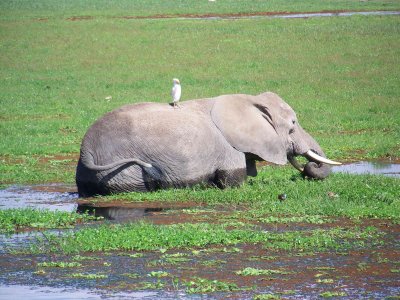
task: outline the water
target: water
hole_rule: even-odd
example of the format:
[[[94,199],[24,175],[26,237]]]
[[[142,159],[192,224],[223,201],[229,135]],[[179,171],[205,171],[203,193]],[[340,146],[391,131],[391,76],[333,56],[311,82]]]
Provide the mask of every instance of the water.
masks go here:
[[[366,12],[325,12],[305,13],[283,14],[278,13],[274,14],[261,15],[234,15],[212,16],[186,17],[177,17],[173,19],[192,19],[211,20],[234,19],[247,19],[270,18],[279,18],[288,19],[303,18],[326,17],[347,17],[356,15],[369,16],[379,16],[396,15],[400,15],[400,11],[370,11]],[[149,17],[150,19],[153,17]]]
[[[332,170],[335,173],[361,174],[382,175],[393,177],[400,178],[400,164],[395,164],[384,162],[373,162],[362,161],[333,167]]]
[[[62,300],[67,299],[71,300],[76,299],[86,299],[90,300],[105,299],[156,299],[157,293],[145,291],[129,292],[116,292],[108,293],[105,291],[97,291],[86,289],[64,288],[48,287],[17,285],[13,285],[9,286],[0,286],[0,299],[4,299],[23,300],[27,299],[34,300]]]
[[[76,211],[77,207],[76,200],[78,197],[74,187],[60,184],[50,184],[46,185],[24,186],[12,186],[2,190],[0,190],[0,209],[20,208],[24,208],[47,209],[53,211],[57,210],[62,211],[70,211],[68,212]]]

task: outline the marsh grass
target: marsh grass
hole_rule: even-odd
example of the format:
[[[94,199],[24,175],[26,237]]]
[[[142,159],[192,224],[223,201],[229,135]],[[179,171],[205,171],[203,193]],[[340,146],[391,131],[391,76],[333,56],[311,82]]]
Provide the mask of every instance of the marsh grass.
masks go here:
[[[156,225],[145,223],[132,223],[130,224],[109,226],[103,225],[93,228],[86,228],[60,236],[45,233],[42,241],[31,245],[30,251],[39,253],[48,252],[56,252],[71,253],[107,251],[125,251],[129,250],[144,251],[166,250],[170,249],[201,248],[217,245],[223,246],[247,243],[258,243],[271,250],[320,251],[346,249],[350,247],[362,247],[380,244],[383,233],[374,227],[346,229],[338,227],[327,230],[318,229],[305,232],[291,231],[280,233],[264,232],[252,227],[237,229],[228,229],[223,225],[203,223],[193,224],[189,223],[168,225]],[[166,257],[165,261],[179,262],[187,261],[187,257]],[[155,262],[154,267],[162,264],[161,260]]]
[[[28,229],[37,229],[60,228],[73,228],[75,225],[90,221],[97,220],[98,218],[85,214],[81,214],[68,212],[58,211],[39,210],[28,208],[23,209],[0,209],[0,233],[11,233],[17,231]]]

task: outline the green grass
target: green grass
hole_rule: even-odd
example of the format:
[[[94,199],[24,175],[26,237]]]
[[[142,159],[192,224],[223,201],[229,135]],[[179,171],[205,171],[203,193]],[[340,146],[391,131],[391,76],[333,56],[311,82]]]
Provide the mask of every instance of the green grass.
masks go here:
[[[400,128],[399,77],[400,49],[397,42],[399,38],[399,16],[375,17],[359,17],[287,20],[267,19],[226,21],[170,20],[132,20],[103,18],[81,22],[72,22],[61,19],[52,19],[46,22],[39,22],[28,19],[0,19],[0,86],[2,92],[0,96],[0,132],[2,139],[0,146],[0,183],[22,182],[73,181],[74,169],[65,161],[56,166],[42,160],[45,156],[63,154],[78,155],[81,140],[88,127],[103,114],[124,104],[145,101],[168,102],[171,78],[181,78],[183,89],[183,100],[213,96],[229,93],[244,93],[255,94],[268,90],[277,92],[295,109],[302,125],[317,139],[328,156],[338,160],[353,159],[400,158]]]
[[[346,249],[350,247],[364,247],[368,245],[375,245],[381,243],[379,239],[382,235],[380,231],[373,227],[345,229],[338,227],[327,230],[318,229],[305,232],[297,231],[290,231],[281,233],[263,232],[256,228],[246,227],[239,229],[229,229],[224,225],[203,223],[193,224],[189,223],[168,225],[156,225],[141,222],[121,225],[102,225],[95,228],[86,228],[60,236],[52,234],[46,234],[42,242],[32,244],[30,251],[35,253],[52,252],[73,253],[107,251],[123,251],[132,250],[141,251],[158,250],[165,251],[169,249],[197,248],[208,247],[212,245],[233,245],[247,243],[259,243],[269,250],[303,251],[317,251]],[[180,259],[183,257],[172,257],[171,259]],[[161,263],[155,263],[156,267]]]
[[[244,0],[218,1],[211,3],[207,1],[186,0],[174,1],[168,1],[152,0],[148,1],[132,0],[124,0],[116,2],[112,2],[104,0],[90,1],[86,0],[66,1],[67,0],[60,1],[42,0],[33,2],[20,0],[12,1],[2,1],[0,4],[1,17],[6,19],[25,18],[67,18],[73,16],[90,16],[99,17],[134,16],[170,15],[195,14],[217,14],[240,13],[275,12],[305,12],[327,10],[395,10],[400,8],[400,4],[396,1],[387,0],[362,2],[357,0],[349,1],[338,0],[320,1],[314,1],[310,0],[300,1],[274,0],[268,1],[258,0],[249,2]]]
[[[24,209],[0,209],[0,233],[11,233],[20,230],[36,228],[34,229],[61,228],[71,228],[78,224],[92,220],[97,218],[83,214],[58,211],[39,210],[28,208]]]

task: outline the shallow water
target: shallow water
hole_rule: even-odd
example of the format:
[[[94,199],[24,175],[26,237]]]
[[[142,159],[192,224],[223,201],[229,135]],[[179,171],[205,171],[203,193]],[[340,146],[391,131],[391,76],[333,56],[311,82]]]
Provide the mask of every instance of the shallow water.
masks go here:
[[[0,190],[0,209],[19,208],[29,208],[54,210],[67,211],[76,211],[77,206],[76,202],[78,195],[75,187],[62,184],[49,184],[45,185],[23,186],[12,186],[2,190]]]
[[[336,173],[363,174],[379,175],[383,175],[391,177],[395,177],[400,178],[400,164],[395,164],[387,162],[383,162],[375,161],[377,162],[359,161],[361,162],[356,162],[339,166],[333,166],[332,171]]]
[[[304,13],[283,14],[281,13],[262,15],[263,14],[257,15],[242,15],[244,16],[238,15],[209,16],[189,17],[177,17],[173,19],[192,19],[211,20],[234,19],[247,19],[270,18],[280,18],[287,19],[304,18],[327,17],[348,17],[356,15],[371,16],[379,16],[396,15],[400,15],[400,11],[369,11],[367,12],[326,12]]]
[[[25,299],[34,300],[64,300],[83,299],[94,300],[107,298],[116,299],[156,299],[157,293],[148,291],[129,292],[109,293],[99,290],[80,289],[70,288],[62,288],[21,285],[12,285],[10,286],[0,286],[0,299],[27,300]]]
[[[354,247],[343,253],[333,251],[317,253],[304,253],[300,251],[271,251],[260,245],[240,245],[202,249],[198,249],[197,254],[185,249],[171,250],[166,253],[158,251],[144,251],[136,258],[136,251],[103,253],[80,253],[90,258],[80,261],[83,266],[75,268],[40,268],[39,262],[61,261],[72,262],[74,257],[58,253],[49,255],[14,253],[9,251],[35,242],[44,235],[39,231],[15,234],[10,236],[0,235],[0,299],[163,299],[225,299],[229,297],[236,299],[252,299],[255,294],[269,293],[273,294],[292,290],[295,294],[283,295],[284,299],[311,299],[318,298],[320,293],[327,291],[344,291],[347,299],[383,298],[400,294],[399,260],[400,254],[400,238],[399,225],[389,221],[366,220],[355,223],[351,220],[333,219],[323,224],[258,224],[260,230],[279,232],[341,227],[347,228],[375,226],[384,232],[385,245],[370,245],[363,248]],[[29,207],[75,211],[90,211],[115,222],[131,221],[144,218],[155,224],[170,224],[182,222],[198,222],[214,220],[218,222],[219,217],[230,212],[197,207],[198,214],[183,208],[193,208],[193,203],[174,203],[172,207],[164,207],[159,203],[141,203],[120,205],[116,203],[107,203],[108,207],[95,207],[88,202],[80,201],[78,207],[78,196],[74,186],[52,184],[26,187],[12,186],[0,192],[0,209]],[[240,287],[256,287],[255,291],[251,290],[225,293],[213,293],[206,295],[186,294],[183,282],[197,277],[237,284]],[[399,177],[399,165],[380,163],[360,162],[333,168],[333,172],[361,173],[380,174]],[[292,273],[288,275],[254,276],[239,276],[234,273],[246,267],[265,269],[281,269]],[[70,277],[71,273],[107,274],[107,278],[94,280]],[[137,290],[143,282],[156,284],[161,281],[166,287]],[[167,271],[171,276],[164,278],[155,278],[148,275],[154,271]],[[167,255],[185,259],[175,264],[167,259]],[[47,231],[57,234],[64,234],[66,230]],[[46,271],[42,274],[36,274],[41,269]],[[329,280],[321,284],[318,279]],[[137,277],[126,276],[135,273]]]

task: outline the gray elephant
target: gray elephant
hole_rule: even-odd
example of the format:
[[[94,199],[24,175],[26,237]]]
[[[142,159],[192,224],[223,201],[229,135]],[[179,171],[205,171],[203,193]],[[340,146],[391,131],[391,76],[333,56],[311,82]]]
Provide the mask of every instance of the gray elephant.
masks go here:
[[[182,103],[178,110],[167,104],[155,103],[142,103],[123,106],[103,116],[90,127],[83,139],[76,174],[76,179],[79,195],[82,197],[132,191],[152,191],[162,188],[190,186],[201,183],[221,187],[241,185],[247,176],[257,176],[256,161],[262,160],[281,165],[289,162],[305,176],[322,180],[330,174],[330,164],[340,164],[326,158],[320,146],[299,124],[294,110],[277,95],[269,91],[256,96],[239,94],[187,101]],[[304,166],[297,162],[295,156],[306,156],[309,162]]]

